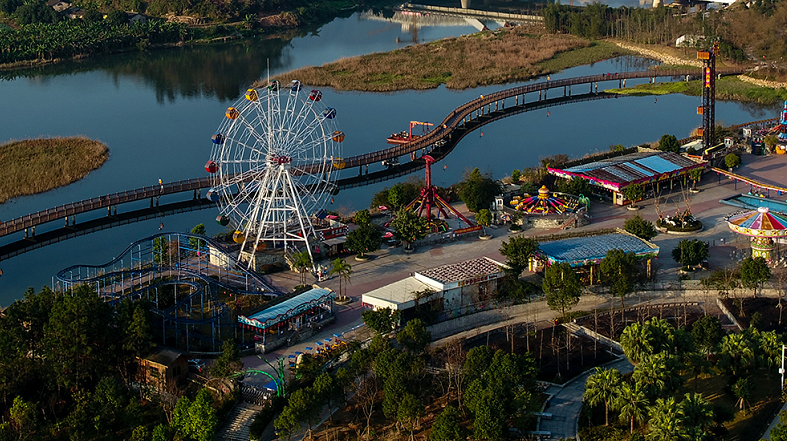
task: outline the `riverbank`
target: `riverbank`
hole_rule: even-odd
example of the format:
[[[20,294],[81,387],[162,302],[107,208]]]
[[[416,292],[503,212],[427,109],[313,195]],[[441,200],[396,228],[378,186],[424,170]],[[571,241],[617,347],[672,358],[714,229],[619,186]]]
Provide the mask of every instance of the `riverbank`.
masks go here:
[[[787,89],[767,87],[749,81],[745,81],[738,77],[723,77],[716,81],[716,97],[720,100],[731,100],[769,105],[779,103],[787,100]],[[633,96],[660,95],[680,93],[692,96],[702,96],[703,81],[698,80],[686,82],[666,82],[652,84],[648,83],[620,89],[609,89],[604,92]]]
[[[456,90],[523,81],[569,68],[633,53],[606,42],[592,42],[568,35],[547,34],[539,26],[518,26],[479,33],[411,46],[385,53],[377,53],[344,59],[319,66],[308,67],[288,72],[275,78],[284,84],[294,77],[311,86],[332,88],[345,91],[382,92],[432,89],[444,84],[447,88]],[[253,85],[259,88],[265,85],[261,80]]]
[[[83,137],[70,137],[66,138],[53,138],[13,141],[0,145],[0,163],[4,164],[6,170],[0,177],[0,204],[16,197],[41,193],[72,183],[83,178],[90,172],[98,168],[105,163],[109,156],[108,147],[103,143]]]

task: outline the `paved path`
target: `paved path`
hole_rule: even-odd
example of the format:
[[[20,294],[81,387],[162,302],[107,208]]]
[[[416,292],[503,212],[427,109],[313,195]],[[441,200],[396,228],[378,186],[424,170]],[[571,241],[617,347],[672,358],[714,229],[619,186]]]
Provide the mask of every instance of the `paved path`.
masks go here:
[[[575,438],[577,434],[578,419],[582,408],[582,398],[584,393],[586,379],[596,370],[591,370],[570,381],[562,387],[556,386],[550,386],[545,393],[553,395],[549,402],[549,407],[546,411],[553,415],[551,420],[542,420],[539,430],[551,432],[551,439],[562,439]],[[623,374],[633,371],[633,366],[627,359],[623,358],[606,365],[607,368],[617,369]]]
[[[765,432],[760,438],[762,440],[770,440],[770,433],[773,428],[779,423],[780,417],[778,413],[777,414],[774,418],[771,423],[768,427]],[[780,410],[780,412],[783,411],[787,411],[787,403],[785,403]]]

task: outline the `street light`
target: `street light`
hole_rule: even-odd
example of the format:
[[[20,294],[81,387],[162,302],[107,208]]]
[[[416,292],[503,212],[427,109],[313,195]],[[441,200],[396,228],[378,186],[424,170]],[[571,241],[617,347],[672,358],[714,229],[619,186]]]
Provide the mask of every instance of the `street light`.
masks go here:
[[[785,355],[785,346],[783,343],[782,347],[781,368],[780,366],[779,372],[781,375],[781,390],[785,389],[784,388],[784,381],[785,369],[784,365]]]

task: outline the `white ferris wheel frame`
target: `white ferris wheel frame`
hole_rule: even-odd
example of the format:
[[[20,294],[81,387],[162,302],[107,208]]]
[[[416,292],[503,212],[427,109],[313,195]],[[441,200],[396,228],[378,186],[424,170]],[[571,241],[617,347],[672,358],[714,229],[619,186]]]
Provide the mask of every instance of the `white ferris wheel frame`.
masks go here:
[[[341,139],[337,141],[338,128],[334,117],[327,118],[325,112],[336,111],[325,106],[318,91],[317,99],[310,98],[315,94],[303,92],[300,82],[293,81],[289,87],[278,87],[277,81],[264,89],[251,89],[232,106],[238,113],[235,119],[226,117],[216,133],[223,137],[220,143],[214,143],[210,158],[219,168],[213,175],[211,191],[218,194],[221,215],[228,217],[234,228],[245,235],[238,258],[239,262],[247,245],[252,244],[252,252],[262,243],[280,244],[287,251],[293,251],[302,243],[314,263],[309,239],[317,237],[310,217],[322,208],[335,185],[334,159],[341,157]]]

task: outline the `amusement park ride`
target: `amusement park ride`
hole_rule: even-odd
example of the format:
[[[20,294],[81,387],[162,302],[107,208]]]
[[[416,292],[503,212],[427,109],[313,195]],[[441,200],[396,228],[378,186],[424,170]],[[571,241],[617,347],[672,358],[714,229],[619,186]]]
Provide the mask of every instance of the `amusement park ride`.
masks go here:
[[[710,51],[697,51],[697,58],[703,61],[704,65],[703,70],[703,75],[705,83],[703,89],[703,105],[697,108],[697,113],[703,116],[703,122],[700,135],[702,136],[703,146],[706,149],[713,147],[715,136],[715,92],[716,70],[715,61],[719,51],[719,42],[715,41]]]
[[[437,188],[431,182],[431,166],[435,161],[433,157],[429,155],[425,155],[421,158],[426,162],[426,168],[425,185],[420,190],[420,195],[404,208],[407,210],[417,207],[417,214],[422,217],[426,218],[430,228],[433,233],[440,232],[442,226],[444,226],[444,221],[439,220],[442,213],[444,219],[449,218],[448,212],[452,213],[463,222],[468,225],[468,228],[461,229],[463,233],[481,230],[483,227],[475,225],[458,211],[442,199],[437,192]],[[438,210],[437,216],[433,217],[432,212],[433,207]]]
[[[207,194],[208,199],[218,203],[221,212],[216,221],[223,226],[231,225],[236,229],[232,239],[242,247],[237,260],[244,260],[244,251],[260,251],[269,247],[281,248],[290,253],[303,249],[313,258],[309,240],[317,237],[311,215],[321,210],[330,194],[335,188],[335,169],[340,169],[341,144],[346,136],[336,128],[336,110],[324,105],[321,92],[317,89],[305,94],[299,81],[294,80],[285,88],[274,80],[264,89],[251,89],[231,107],[227,109],[225,118],[212,139],[213,145],[211,156],[205,167],[212,177],[212,187]],[[253,265],[252,259],[248,259],[248,267]]]

